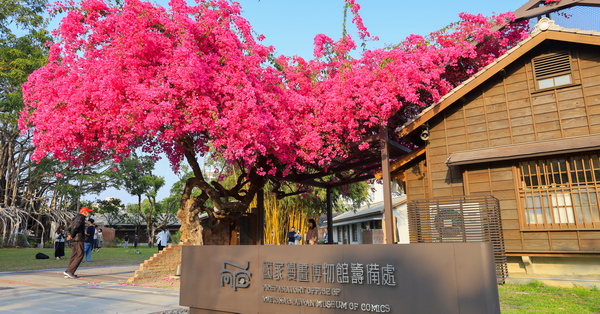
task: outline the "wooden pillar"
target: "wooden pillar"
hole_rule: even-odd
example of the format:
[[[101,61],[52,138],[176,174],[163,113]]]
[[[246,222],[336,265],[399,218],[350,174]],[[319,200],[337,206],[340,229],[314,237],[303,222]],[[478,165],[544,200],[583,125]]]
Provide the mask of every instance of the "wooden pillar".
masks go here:
[[[265,215],[264,198],[264,191],[261,189],[257,194],[257,224],[257,240],[256,244],[259,245],[263,245],[264,243],[264,235],[265,223],[264,219]]]
[[[332,209],[332,205],[331,188],[327,186],[326,191],[327,211],[327,231],[328,239],[327,244],[333,244],[333,223],[332,218],[333,220]]]
[[[395,227],[392,210],[391,187],[391,178],[389,157],[388,132],[387,127],[382,127],[380,133],[382,171],[384,191],[384,225],[383,223],[385,244],[394,244],[394,233]]]

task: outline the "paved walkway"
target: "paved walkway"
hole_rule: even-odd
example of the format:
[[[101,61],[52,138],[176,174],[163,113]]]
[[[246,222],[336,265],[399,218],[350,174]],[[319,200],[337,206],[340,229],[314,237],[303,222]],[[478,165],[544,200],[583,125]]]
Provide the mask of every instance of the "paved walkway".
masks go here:
[[[76,274],[81,277],[77,279],[65,279],[63,273],[64,269],[14,272],[0,272],[0,313],[85,313],[89,312],[116,313],[149,313],[166,312],[184,308],[179,305],[179,290],[173,290],[124,285],[128,277],[132,277],[139,265],[129,266],[95,267],[80,267]]]

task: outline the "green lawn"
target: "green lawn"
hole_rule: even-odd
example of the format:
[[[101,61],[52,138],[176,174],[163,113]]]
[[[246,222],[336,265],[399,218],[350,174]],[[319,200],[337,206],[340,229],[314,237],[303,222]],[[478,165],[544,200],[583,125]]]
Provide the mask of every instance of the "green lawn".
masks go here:
[[[17,249],[9,248],[0,248],[0,272],[13,271],[47,269],[66,268],[71,251],[70,247],[65,249],[66,256],[59,260],[54,259],[54,249],[47,249],[21,248]],[[133,248],[126,249],[122,248],[103,248],[98,252],[93,252],[90,264],[84,263],[80,267],[91,266],[95,266],[133,265],[141,263],[157,252],[157,248],[142,248],[138,247],[138,251],[142,254],[135,254]],[[39,251],[51,257],[49,259],[39,260],[34,257]]]
[[[600,313],[600,290],[595,287],[591,289],[583,287],[562,288],[547,286],[539,282],[534,281],[524,285],[518,285],[510,284],[499,287],[501,306],[502,313]]]

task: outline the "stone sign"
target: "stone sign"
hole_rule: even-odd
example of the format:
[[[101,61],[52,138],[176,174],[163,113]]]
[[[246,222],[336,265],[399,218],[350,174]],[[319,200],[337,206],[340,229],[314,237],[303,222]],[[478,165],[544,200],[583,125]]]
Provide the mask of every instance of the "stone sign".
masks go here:
[[[500,313],[492,247],[490,243],[425,243],[421,244],[385,245],[249,246],[183,246],[180,305],[189,306],[191,313],[432,313]]]

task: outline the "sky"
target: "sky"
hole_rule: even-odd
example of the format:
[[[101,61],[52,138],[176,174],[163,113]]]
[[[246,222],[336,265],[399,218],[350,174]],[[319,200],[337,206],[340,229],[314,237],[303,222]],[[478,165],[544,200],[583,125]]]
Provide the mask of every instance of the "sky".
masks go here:
[[[289,56],[297,55],[308,59],[312,57],[314,37],[318,34],[324,34],[334,39],[341,38],[344,0],[304,0],[300,1],[280,0],[240,0],[242,7],[242,16],[248,20],[257,34],[262,34],[267,37],[262,44],[275,46],[277,53]],[[356,0],[361,6],[361,14],[364,23],[371,35],[380,37],[379,42],[369,42],[367,48],[372,49],[384,48],[389,45],[395,44],[412,34],[426,35],[459,20],[458,14],[464,12],[488,16],[515,10],[529,1],[523,0],[483,1],[479,0],[420,0],[415,1],[397,0]],[[166,184],[158,193],[158,200],[167,197],[171,187],[178,179],[171,169],[167,160],[164,158],[157,163],[154,174],[166,178]],[[112,197],[120,198],[125,204],[137,202],[136,198],[123,191],[112,189],[98,195],[88,195],[83,198],[90,200]],[[348,30],[359,44],[359,42],[350,22],[352,17],[349,12],[348,21]],[[168,0],[155,0],[151,2],[164,6],[168,6]]]

